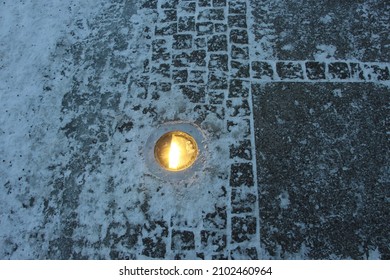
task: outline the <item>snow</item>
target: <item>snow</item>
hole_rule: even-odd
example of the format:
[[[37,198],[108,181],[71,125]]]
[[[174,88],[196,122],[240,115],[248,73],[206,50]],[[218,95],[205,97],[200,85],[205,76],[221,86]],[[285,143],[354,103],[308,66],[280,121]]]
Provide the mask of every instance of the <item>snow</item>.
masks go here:
[[[46,188],[50,175],[47,169],[48,162],[57,162],[56,156],[64,152],[62,145],[64,141],[59,138],[57,130],[60,125],[58,114],[63,93],[59,92],[47,94],[43,93],[44,81],[43,77],[52,63],[52,57],[56,50],[58,43],[70,27],[75,17],[87,18],[97,12],[99,7],[99,2],[95,1],[49,1],[13,1],[5,0],[0,3],[0,96],[2,113],[0,115],[0,153],[1,157],[0,174],[0,185],[6,187],[1,189],[0,200],[0,240],[9,240],[9,244],[20,244],[22,240],[28,239],[29,232],[40,225],[43,219],[41,206],[44,196],[49,192]],[[33,258],[33,249],[29,246],[25,248],[18,248],[12,258]],[[0,246],[0,254],[3,258],[11,250],[5,246]],[[15,213],[10,217],[9,212]]]
[[[286,209],[288,208],[290,204],[289,195],[287,191],[285,191],[281,193],[278,197],[280,200],[280,208],[282,209]]]
[[[131,120],[138,128],[122,134],[116,133],[106,142],[107,148],[101,149],[97,146],[85,146],[89,134],[77,135],[74,131],[74,122],[78,123],[97,138],[105,133],[94,120],[96,116],[83,114],[94,108],[95,97],[90,94],[90,101],[72,105],[74,101],[69,96],[74,77],[80,81],[80,99],[96,70],[91,65],[83,65],[84,71],[78,71],[80,66],[67,53],[69,48],[81,41],[88,42],[100,41],[101,31],[91,26],[104,8],[104,1],[84,1],[80,3],[73,1],[22,1],[18,3],[7,1],[0,10],[1,71],[0,76],[1,104],[3,111],[1,115],[1,185],[10,187],[0,190],[1,209],[0,236],[9,246],[1,246],[0,256],[8,258],[46,258],[45,252],[51,248],[49,242],[62,232],[69,230],[66,224],[73,212],[77,213],[77,226],[69,235],[74,240],[84,239],[87,244],[95,244],[113,234],[120,236],[126,233],[126,224],[145,224],[147,218],[139,205],[147,205],[150,218],[168,221],[178,213],[186,220],[200,222],[204,213],[213,212],[222,185],[221,180],[210,174],[223,174],[228,170],[229,162],[218,164],[215,153],[209,157],[204,169],[207,179],[198,181],[201,174],[197,174],[184,186],[163,182],[148,173],[144,161],[133,160],[142,157],[142,149],[156,123],[141,112],[134,111],[134,107],[148,108],[150,101],[133,98],[145,92],[136,84],[142,64],[149,56],[149,44],[142,37],[143,29],[154,24],[155,15],[145,10],[130,17],[131,29],[125,27],[119,31],[132,39],[129,49],[115,51],[115,55],[124,57],[132,80],[130,94],[121,94],[117,110],[108,107],[99,109],[99,114],[108,120],[106,130],[111,130],[124,119]],[[178,119],[192,121],[197,116],[188,114],[191,109],[185,96],[169,94],[161,96],[154,111],[164,120]],[[105,72],[101,77],[102,92],[127,91],[126,87],[112,84],[113,73],[106,63]],[[92,257],[109,259],[109,250],[75,246],[74,250]],[[222,121],[210,113],[204,123],[205,128],[217,131],[223,127]],[[222,155],[228,158],[228,144],[222,141],[207,144],[207,150],[219,149],[218,157]],[[27,246],[29,232],[40,232],[42,236],[41,244],[34,242]],[[76,169],[71,165],[78,164],[79,151],[85,151],[88,162]],[[54,195],[53,184],[58,181],[66,184],[62,194]],[[86,56],[96,54],[83,52],[79,58],[86,61]],[[161,78],[154,74],[150,80],[161,82]],[[122,224],[122,227],[110,228],[111,223]],[[101,162],[98,167],[88,159]],[[55,212],[47,216],[48,208]],[[67,133],[75,139],[65,137]],[[194,211],[194,206],[202,211]],[[60,257],[56,252],[52,257]]]
[[[317,46],[317,50],[315,54],[314,55],[315,60],[318,61],[323,61],[334,60],[335,54],[337,49],[335,46],[331,45],[324,45],[322,44]]]
[[[201,244],[200,234],[205,224],[204,215],[226,206],[225,200],[232,199],[228,173],[235,160],[230,158],[230,146],[249,133],[253,144],[255,126],[247,113],[252,109],[251,96],[248,104],[237,98],[224,103],[213,113],[208,111],[202,122],[206,153],[203,169],[183,184],[161,180],[148,171],[144,158],[143,148],[153,130],[165,121],[178,120],[192,122],[204,113],[202,107],[196,112],[184,94],[178,94],[179,86],[173,85],[172,90],[159,96],[158,101],[140,97],[147,93],[141,85],[144,63],[151,55],[150,39],[145,38],[145,28],[155,28],[157,16],[164,16],[160,8],[158,14],[146,9],[136,11],[133,1],[126,1],[126,14],[115,14],[115,4],[101,0],[66,1],[22,0],[17,1],[3,0],[0,4],[0,187],[0,258],[25,259],[59,257],[67,253],[61,251],[61,242],[74,241],[73,250],[91,258],[109,258],[113,247],[122,252],[130,245],[126,243],[114,244],[114,238],[130,234],[128,240],[138,258],[149,258],[142,251],[143,239],[131,238],[138,234],[149,237],[156,243],[162,235],[169,249],[172,240],[179,245],[184,241],[166,230],[173,225],[179,230],[190,230],[195,233],[195,244]],[[278,34],[272,22],[258,24],[262,28],[254,29],[255,23],[253,16],[248,16],[250,61],[267,61],[272,67],[275,81],[277,66],[276,38],[288,38],[289,33]],[[337,60],[338,49],[336,45],[318,43],[313,53],[314,60],[328,63]],[[287,191],[282,191],[275,197],[282,211],[290,211],[292,202]],[[374,65],[386,67],[389,63],[375,63],[367,62],[362,70],[367,79],[375,76]],[[308,255],[308,249],[303,242],[297,253],[289,257],[298,259]],[[319,17],[322,24],[331,25],[335,19],[333,13]],[[149,76],[151,82],[171,81],[155,73]],[[298,46],[291,42],[280,47],[282,51],[291,52]],[[227,231],[231,231],[231,205],[227,205]],[[262,14],[273,13],[273,5],[271,0],[263,8]],[[116,32],[124,41],[124,48],[109,36]],[[120,19],[124,26],[115,31],[110,23]],[[204,248],[206,256],[211,256],[216,245],[211,245]],[[380,258],[380,252],[376,249],[370,251],[369,258]],[[126,124],[135,128],[118,132],[118,127]],[[212,13],[206,9],[200,16],[207,19]],[[277,123],[284,125],[287,121],[275,115]],[[179,12],[187,8],[188,3],[180,2]],[[371,40],[377,42],[381,36],[372,33]],[[232,115],[229,126],[222,115]],[[260,243],[257,239],[248,244],[257,248]],[[159,221],[166,221],[167,225],[150,226]],[[227,249],[232,243],[232,236],[227,236]],[[241,258],[240,251],[235,251],[233,258]],[[242,196],[251,194],[251,190],[242,190]],[[165,258],[174,258],[173,252],[169,251]],[[347,82],[359,82],[358,77],[353,77]],[[358,57],[351,57],[344,61],[358,61]],[[335,90],[333,95],[342,97],[341,91]],[[48,252],[56,247],[55,242],[59,243],[57,252]],[[223,219],[216,217],[216,223],[224,223]],[[173,41],[168,38],[166,44],[172,46]],[[299,64],[305,69],[305,61],[301,60]],[[203,79],[209,75],[207,66]],[[269,257],[267,252],[262,252],[262,257]],[[305,146],[308,141],[304,139],[300,143]],[[333,108],[330,102],[324,109]],[[65,235],[64,239],[57,238],[61,233]],[[390,81],[383,81],[383,85],[388,86]],[[76,228],[67,224],[78,223]],[[254,159],[255,153],[253,146],[251,150]],[[181,43],[189,45],[191,40]],[[158,65],[150,63],[152,69]],[[306,75],[302,82],[308,82]],[[187,32],[195,36],[197,32]],[[318,169],[328,169],[325,165]],[[249,14],[253,7],[248,6]],[[70,51],[79,48],[80,52]]]

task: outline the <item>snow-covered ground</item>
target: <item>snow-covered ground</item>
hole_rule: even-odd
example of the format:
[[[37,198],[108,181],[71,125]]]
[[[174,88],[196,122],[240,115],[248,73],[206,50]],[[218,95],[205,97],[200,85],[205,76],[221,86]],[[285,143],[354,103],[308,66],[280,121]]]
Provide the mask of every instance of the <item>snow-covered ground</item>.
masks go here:
[[[0,3],[0,98],[1,102],[0,131],[0,143],[1,165],[0,171],[1,189],[1,252],[2,258],[35,258],[34,250],[40,246],[35,242],[29,242],[29,238],[43,222],[43,214],[42,209],[44,197],[49,193],[49,181],[52,175],[47,166],[57,158],[64,150],[63,141],[58,133],[61,121],[59,115],[62,98],[65,92],[44,90],[51,71],[56,68],[58,44],[61,40],[69,38],[69,34],[76,18],[87,19],[97,13],[101,2],[93,1],[84,1],[80,4],[76,1],[11,1],[5,0]],[[66,84],[65,79],[58,75],[51,78],[53,84]]]
[[[0,7],[0,259],[116,259],[120,258],[211,259],[306,258],[315,245],[302,239],[297,244],[290,240],[292,231],[279,220],[287,209],[300,209],[294,191],[278,188],[281,178],[272,182],[263,180],[275,176],[264,171],[267,162],[273,162],[268,150],[261,150],[254,144],[268,137],[262,118],[273,120],[272,97],[284,91],[275,84],[282,83],[293,90],[306,92],[309,84],[320,83],[323,96],[330,87],[334,96],[349,95],[349,83],[363,83],[366,94],[376,90],[381,96],[366,103],[355,99],[350,102],[359,113],[374,111],[370,119],[386,122],[389,80],[388,43],[384,32],[390,7],[374,0],[339,8],[323,6],[320,14],[311,17],[311,4],[302,3],[305,12],[295,19],[290,1],[201,0],[197,1],[171,0],[52,1],[2,0]],[[144,148],[149,136],[164,122],[192,122],[200,127],[205,139],[205,160],[200,170],[190,179],[180,183],[161,180],[151,173],[145,161]],[[389,255],[384,245],[390,236],[373,229],[374,241],[358,252],[340,245],[345,255],[324,251],[325,258],[378,258]],[[384,217],[388,217],[389,193],[384,190],[367,197],[382,207]],[[388,156],[385,152],[377,181],[385,187],[389,179]],[[267,210],[259,196],[264,189],[282,212],[258,212]],[[267,95],[263,88],[276,93],[260,105],[256,98]],[[326,102],[330,118],[341,104]],[[310,225],[295,221],[301,232],[309,234]],[[367,34],[355,33],[360,23],[368,27]],[[365,203],[365,188],[360,188],[357,197]],[[275,124],[284,125],[286,120],[278,116]],[[348,84],[336,89],[326,83]],[[267,186],[276,186],[276,192],[267,192]],[[345,37],[333,31],[340,26]],[[314,93],[311,102],[321,104]],[[321,164],[320,168],[325,175],[328,167]],[[260,116],[253,110],[269,112]],[[307,105],[301,100],[300,106],[305,110]],[[330,248],[338,242],[328,241]],[[300,184],[297,178],[290,185]],[[274,162],[283,161],[284,154]],[[381,108],[376,116],[374,107]],[[264,181],[264,188],[257,183]]]

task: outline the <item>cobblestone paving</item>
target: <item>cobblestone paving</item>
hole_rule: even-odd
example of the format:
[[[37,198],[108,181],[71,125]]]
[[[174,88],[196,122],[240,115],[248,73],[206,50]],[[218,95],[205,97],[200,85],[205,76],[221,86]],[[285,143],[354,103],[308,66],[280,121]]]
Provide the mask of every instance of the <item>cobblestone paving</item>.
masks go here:
[[[59,132],[65,139],[67,152],[52,160],[48,168],[54,175],[42,204],[44,219],[41,227],[33,230],[28,239],[38,244],[33,258],[72,259],[197,259],[369,258],[369,251],[379,250],[384,258],[389,258],[389,231],[385,221],[389,216],[389,179],[387,142],[383,127],[388,121],[388,84],[390,77],[388,61],[383,62],[384,49],[377,60],[371,52],[363,61],[345,57],[317,61],[312,54],[275,56],[265,53],[275,26],[277,9],[273,9],[272,1],[216,0],[151,0],[139,2],[139,10],[135,10],[133,1],[111,0],[104,8],[102,14],[92,22],[76,21],[72,34],[57,45],[57,55],[65,60],[61,61],[62,68],[48,71],[43,91],[66,91],[62,103],[61,119],[63,124]],[[161,124],[176,121],[193,122],[204,131],[207,144],[207,160],[192,180],[180,185],[155,178],[148,170],[143,160],[143,148],[150,134]],[[353,166],[338,167],[349,155],[344,149],[358,149],[369,158],[370,172],[364,165],[364,157],[356,160],[356,169],[366,171],[365,175],[347,174]],[[350,129],[356,122],[355,116],[359,124],[355,128],[364,134],[364,141]],[[334,138],[340,137],[342,151],[333,150]],[[70,82],[61,86],[53,80],[58,76]],[[9,256],[19,246],[9,241]],[[130,38],[135,24],[142,31]],[[345,109],[339,97],[354,108]],[[305,156],[317,154],[313,159],[305,161]],[[346,198],[332,201],[330,195]],[[334,110],[322,114],[318,112],[325,109]],[[362,104],[360,94],[368,101]],[[128,44],[136,38],[137,45]],[[138,12],[136,20],[129,21]],[[333,174],[329,183],[328,172]],[[337,126],[338,120],[344,127]]]
[[[212,120],[214,127],[220,121],[221,137],[228,141],[228,135],[233,133],[234,139],[229,146],[229,150],[231,166],[226,169],[231,171],[223,175],[226,183],[222,197],[227,201],[216,207],[216,212],[206,214],[203,221],[203,229],[194,233],[192,229],[179,231],[172,227],[172,245],[166,249],[177,252],[174,258],[185,258],[189,256],[186,252],[202,248],[197,254],[198,258],[217,259],[257,259],[259,255],[259,232],[257,212],[257,192],[253,170],[254,162],[251,128],[250,89],[250,71],[246,11],[246,3],[241,1],[213,0],[215,1],[164,1],[148,2],[145,8],[158,12],[157,23],[151,33],[152,55],[146,64],[150,64],[150,79],[158,81],[162,78],[166,79],[172,92],[181,94],[187,98],[187,102],[193,103],[193,112],[199,112],[199,118],[195,121],[207,131],[214,133],[206,122],[209,115],[215,115],[217,120]],[[201,250],[205,252],[215,252],[211,256]],[[200,244],[195,241],[200,239]]]
[[[322,239],[314,237],[303,243],[309,237],[293,231],[269,209],[273,204],[266,199],[276,199],[264,193],[269,182],[263,179],[272,173],[264,172],[263,151],[259,142],[265,136],[254,132],[262,127],[258,114],[266,110],[257,98],[262,92],[256,83],[279,82],[378,82],[390,80],[388,63],[373,63],[341,60],[325,62],[307,60],[303,61],[263,60],[256,56],[249,44],[250,39],[248,21],[250,7],[246,0],[202,0],[198,1],[152,0],[143,2],[139,11],[144,23],[139,46],[129,46],[122,31],[115,32],[104,41],[99,36],[111,31],[112,25],[131,28],[128,21],[129,2],[115,1],[95,27],[97,35],[91,36],[89,41],[72,45],[73,62],[84,66],[80,73],[74,73],[73,88],[63,99],[64,116],[71,112],[78,112],[74,118],[63,126],[64,133],[78,149],[65,168],[71,175],[66,179],[56,179],[53,183],[52,197],[45,205],[47,219],[59,218],[61,222],[58,237],[48,243],[49,258],[103,258],[214,259],[291,258],[305,246],[313,250]],[[195,122],[206,134],[210,143],[208,150],[210,157],[200,176],[219,179],[192,182],[181,191],[174,190],[174,184],[157,180],[142,169],[130,164],[128,156],[133,153],[142,155],[139,150],[146,139],[141,135],[148,135],[158,124],[177,120]],[[102,184],[100,191],[89,189],[85,193],[78,187],[80,178],[94,178],[103,162],[108,165],[121,165],[120,173],[129,175],[128,167],[138,181],[124,184],[125,176],[111,174],[107,182]],[[84,228],[82,220],[95,217],[90,213],[84,213],[78,209],[80,204],[98,199],[102,193],[108,194],[104,216],[109,220],[107,229],[102,228],[106,224],[97,222],[95,229]],[[362,254],[354,251],[348,242],[347,249],[336,250],[337,236],[328,236],[324,233],[324,239],[330,238],[330,248],[316,254],[312,253],[306,258],[330,258],[334,251],[340,257],[362,258]],[[125,57],[127,49],[137,52],[149,54],[145,57],[141,56],[142,71],[128,68],[133,62]],[[108,151],[107,158],[88,158],[89,170],[82,166],[87,154],[94,154],[93,149]],[[196,203],[191,189],[205,193],[197,198],[206,201],[207,209],[194,210]],[[99,133],[89,132],[83,123],[86,118],[100,125]],[[79,91],[99,92],[99,98],[79,96]],[[122,195],[135,197],[130,203],[117,199],[118,188]],[[121,147],[112,147],[111,137],[121,139],[125,144]],[[85,233],[101,232],[100,240],[91,240]],[[169,107],[170,99],[181,100],[181,108]],[[308,235],[315,235],[321,228],[314,219],[309,221],[316,227]],[[280,201],[293,201],[287,195],[276,191]],[[100,79],[118,82],[102,86]],[[289,233],[298,237],[298,242],[290,241]],[[130,218],[135,212],[145,221]],[[147,128],[139,125],[137,119],[151,126]],[[297,223],[292,216],[288,216],[289,223]],[[137,141],[142,144],[136,148],[131,144]],[[85,104],[83,109],[76,109],[81,104]],[[123,98],[123,92],[128,92],[127,97]],[[252,90],[256,97],[252,101]],[[89,81],[86,85],[80,79]],[[253,118],[253,108],[257,111]],[[193,120],[187,116],[197,116]],[[97,47],[101,51],[93,52]],[[256,155],[258,164],[256,172]]]

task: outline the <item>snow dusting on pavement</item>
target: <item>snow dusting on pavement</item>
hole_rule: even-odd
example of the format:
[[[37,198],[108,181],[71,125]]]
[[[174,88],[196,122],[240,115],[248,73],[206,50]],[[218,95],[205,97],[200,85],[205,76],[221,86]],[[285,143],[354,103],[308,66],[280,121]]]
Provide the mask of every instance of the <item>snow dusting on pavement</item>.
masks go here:
[[[379,121],[370,128],[379,147],[387,146],[382,124],[388,120],[389,80],[388,44],[384,41],[389,8],[373,0],[340,8],[325,6],[316,16],[310,17],[315,1],[306,4],[298,19],[294,17],[293,1],[193,0],[162,0],[60,1],[2,0],[0,7],[0,259],[160,259],[363,258],[370,259],[389,258],[388,235],[374,226],[357,232],[359,248],[331,234],[333,224],[343,223],[351,217],[375,219],[377,211],[388,217],[388,151],[374,150],[379,161],[367,160],[370,166],[379,165],[370,173],[357,164],[372,180],[362,179],[359,174],[347,175],[349,165],[342,160],[347,150],[361,163],[359,154],[366,141],[353,130],[344,130],[357,141],[341,148],[338,157],[329,143],[335,143],[330,135],[339,135],[323,116],[338,119],[346,127],[352,123],[341,111],[345,104],[334,99],[350,102],[359,129],[367,129],[362,115],[367,115],[367,123]],[[200,169],[190,178],[178,183],[156,177],[146,164],[144,149],[150,135],[164,123],[194,123],[204,135],[205,157]],[[322,187],[328,185],[331,196],[340,189],[353,189],[350,208],[336,219]],[[289,160],[317,152],[316,145],[328,153],[311,157],[309,166],[297,160],[295,173],[290,173]],[[318,217],[305,207],[303,219],[299,214],[303,204],[318,211]],[[347,180],[333,184],[323,180],[333,176]],[[364,23],[371,35],[354,33]],[[306,124],[303,120],[314,121],[304,132],[294,132]],[[282,98],[287,89],[296,94],[296,99]],[[315,246],[323,246],[323,254],[313,253]],[[322,226],[324,231],[317,241],[314,235]],[[312,195],[300,200],[301,190]],[[355,21],[346,23],[343,12]],[[361,241],[370,235],[376,238],[371,241]],[[344,170],[333,165],[344,163]],[[365,204],[367,216],[361,216]],[[374,90],[378,93],[377,99],[371,95]],[[337,36],[333,28],[342,29]],[[273,140],[264,145],[263,139]]]

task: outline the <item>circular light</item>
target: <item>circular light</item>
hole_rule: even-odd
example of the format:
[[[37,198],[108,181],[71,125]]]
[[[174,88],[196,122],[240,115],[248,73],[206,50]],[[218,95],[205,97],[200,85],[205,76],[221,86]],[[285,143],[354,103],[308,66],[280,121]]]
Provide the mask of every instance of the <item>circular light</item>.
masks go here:
[[[193,137],[187,133],[180,131],[171,131],[166,133],[159,138],[155,145],[154,151],[154,155],[156,160],[163,169],[170,171],[181,171],[186,169],[190,167],[195,162],[198,155],[199,151],[197,143]]]

